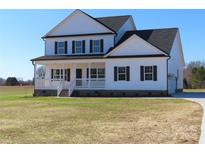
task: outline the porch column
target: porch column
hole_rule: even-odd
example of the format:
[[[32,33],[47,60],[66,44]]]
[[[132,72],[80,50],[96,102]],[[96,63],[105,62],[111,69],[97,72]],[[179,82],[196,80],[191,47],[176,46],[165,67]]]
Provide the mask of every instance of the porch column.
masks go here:
[[[51,74],[46,74],[45,75],[45,79],[48,79],[48,83],[50,87],[51,86],[52,80],[52,75],[51,77],[52,74],[51,73],[52,69],[52,65],[50,64],[47,65],[49,66],[45,69],[49,69],[47,70],[49,71],[46,70],[46,73],[49,72]]]
[[[90,70],[91,66],[91,63],[88,63],[88,85],[89,89],[91,85],[90,79],[90,77],[91,71],[90,73],[91,69]]]
[[[34,86],[34,90],[36,86],[36,73],[37,63],[36,65],[34,61],[33,66],[34,64],[34,80],[33,78]]]
[[[62,67],[63,73],[63,81],[65,81],[65,67],[63,63]],[[62,80],[62,79],[61,78],[61,80]]]

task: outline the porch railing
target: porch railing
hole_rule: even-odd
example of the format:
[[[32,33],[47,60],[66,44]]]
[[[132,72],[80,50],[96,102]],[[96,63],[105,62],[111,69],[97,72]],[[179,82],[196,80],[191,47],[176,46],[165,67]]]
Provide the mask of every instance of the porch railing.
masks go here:
[[[40,78],[36,78],[35,81],[35,89],[55,89],[59,87],[60,88],[59,86],[61,85],[62,86],[65,84],[60,82],[63,82],[63,80],[56,80],[48,79]]]
[[[81,79],[76,79],[76,85],[75,87],[79,89],[86,88],[104,88],[105,86],[105,80],[104,78],[100,78],[92,79],[83,78]]]
[[[57,88],[57,96],[60,96],[61,91],[63,90],[64,84],[64,80],[60,80],[60,82]]]
[[[76,81],[74,80],[72,81],[71,81],[69,85],[68,96],[70,97],[71,96],[73,91],[74,91],[76,85]]]

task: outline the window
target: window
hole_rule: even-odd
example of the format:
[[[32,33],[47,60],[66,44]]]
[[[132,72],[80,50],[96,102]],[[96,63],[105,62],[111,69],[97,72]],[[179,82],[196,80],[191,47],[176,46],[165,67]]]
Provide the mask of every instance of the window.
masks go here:
[[[145,69],[144,72],[144,79],[147,80],[153,80],[153,66],[145,66],[144,69]]]
[[[93,40],[93,52],[95,53],[99,53],[100,51],[100,40]]]
[[[105,78],[105,69],[103,68],[91,68],[91,78]]]
[[[82,41],[75,41],[75,53],[83,53]]]
[[[60,79],[63,79],[63,70],[61,69],[53,69],[52,72],[52,79],[58,79],[56,80]]]
[[[52,69],[51,72],[51,79],[55,80],[59,80],[64,79],[67,81],[71,80],[70,79],[70,75],[69,77],[70,74],[69,69]],[[63,74],[63,70],[64,72],[64,77]]]
[[[125,81],[126,79],[126,67],[117,67],[117,76],[119,81]]]
[[[64,54],[65,50],[65,42],[57,42],[57,53],[60,54]]]

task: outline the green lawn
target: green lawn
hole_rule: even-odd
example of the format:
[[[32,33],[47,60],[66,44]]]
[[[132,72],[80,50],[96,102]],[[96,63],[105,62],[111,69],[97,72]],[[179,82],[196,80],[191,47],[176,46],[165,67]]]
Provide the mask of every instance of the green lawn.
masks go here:
[[[200,132],[200,128],[202,113],[202,109],[198,104],[183,100],[165,99],[164,100],[156,99],[102,98],[66,98],[44,97],[32,97],[32,87],[0,87],[0,143],[198,143]]]

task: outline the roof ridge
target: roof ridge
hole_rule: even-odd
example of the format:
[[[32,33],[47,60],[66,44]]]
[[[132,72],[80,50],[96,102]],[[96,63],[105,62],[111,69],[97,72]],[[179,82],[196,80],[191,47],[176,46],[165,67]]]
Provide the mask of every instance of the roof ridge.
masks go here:
[[[178,30],[180,28],[176,27],[170,27],[166,28],[157,28],[153,29],[155,28],[151,29],[152,28],[148,29],[139,29],[135,31],[141,31],[145,30],[143,31],[148,30],[162,30],[173,29],[177,29]]]
[[[121,17],[131,17],[131,15],[123,15],[117,16],[118,15],[114,16],[110,16],[100,17],[94,17],[97,19],[104,18],[108,18]]]

